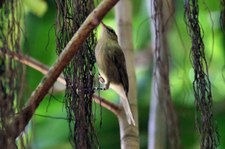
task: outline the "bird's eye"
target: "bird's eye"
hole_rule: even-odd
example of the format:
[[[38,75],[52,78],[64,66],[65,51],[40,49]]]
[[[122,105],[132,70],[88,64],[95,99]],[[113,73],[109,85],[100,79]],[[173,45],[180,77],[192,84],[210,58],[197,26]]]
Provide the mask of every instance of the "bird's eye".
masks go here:
[[[108,31],[112,34],[116,36],[117,36],[114,30],[110,28],[108,28]]]

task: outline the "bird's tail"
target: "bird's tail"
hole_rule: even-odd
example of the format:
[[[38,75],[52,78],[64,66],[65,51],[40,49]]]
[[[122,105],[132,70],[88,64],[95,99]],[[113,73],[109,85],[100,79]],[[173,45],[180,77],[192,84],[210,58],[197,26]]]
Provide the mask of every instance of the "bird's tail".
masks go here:
[[[135,121],[133,117],[133,115],[131,111],[130,105],[129,104],[128,99],[126,95],[125,91],[122,85],[121,84],[117,85],[119,84],[115,85],[117,84],[110,84],[110,87],[115,91],[116,91],[117,94],[120,95],[122,104],[124,108],[124,110],[126,114],[127,119],[129,124],[131,125],[131,124],[135,126]]]
[[[125,111],[127,119],[129,124],[131,125],[131,124],[135,126],[135,121],[133,117],[133,115],[131,111],[130,104],[129,106],[128,98],[120,97],[122,98],[121,101]]]

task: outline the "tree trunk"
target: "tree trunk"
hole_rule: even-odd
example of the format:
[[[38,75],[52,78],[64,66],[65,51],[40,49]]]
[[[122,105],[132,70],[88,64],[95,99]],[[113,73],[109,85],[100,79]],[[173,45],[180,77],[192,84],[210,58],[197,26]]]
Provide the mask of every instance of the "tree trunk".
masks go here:
[[[136,79],[134,65],[133,45],[132,38],[132,4],[130,0],[122,0],[117,3],[116,8],[116,18],[118,30],[118,33],[119,43],[125,54],[126,61],[130,86],[129,87],[129,95],[128,95],[131,108],[136,124],[136,126],[132,126],[127,123],[125,112],[123,110],[119,116],[120,134],[121,145],[121,149],[138,149],[139,147],[139,138],[138,121],[137,100],[137,96]]]
[[[149,16],[152,18],[151,23],[152,45],[153,49],[153,74],[151,101],[150,106],[151,108],[149,116],[149,139],[148,144],[149,142],[148,149],[158,149],[165,148],[165,144],[166,142],[165,138],[166,134],[166,129],[167,127],[168,136],[170,143],[171,148],[176,149],[180,148],[178,127],[176,118],[176,114],[173,107],[172,100],[170,92],[169,75],[169,49],[166,37],[169,26],[168,27],[168,22],[172,15],[172,1],[152,0],[146,5],[150,8],[147,9],[152,11],[149,11]]]
[[[155,81],[153,81],[152,84],[152,91],[150,106],[148,128],[148,149],[164,149],[166,145],[166,124],[165,117],[163,111],[160,107],[159,101],[158,100],[154,92],[155,89],[154,86]]]

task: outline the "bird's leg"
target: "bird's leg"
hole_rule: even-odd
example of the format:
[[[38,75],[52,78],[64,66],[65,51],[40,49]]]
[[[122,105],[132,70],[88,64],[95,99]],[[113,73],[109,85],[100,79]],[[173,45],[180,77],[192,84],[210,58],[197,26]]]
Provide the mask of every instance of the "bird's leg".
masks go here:
[[[98,77],[99,82],[102,84],[106,83],[105,82],[104,78],[99,74]]]
[[[109,83],[109,81],[105,84],[104,89],[104,90],[108,90],[109,88],[110,81]]]
[[[108,90],[109,88],[110,81],[109,83],[108,81],[108,83],[103,86],[105,87],[94,87],[94,90]]]
[[[105,86],[103,87],[94,87],[94,90],[107,90],[109,87],[110,82],[108,82],[106,83],[103,77],[99,74],[98,77],[98,79],[101,84],[105,84]]]

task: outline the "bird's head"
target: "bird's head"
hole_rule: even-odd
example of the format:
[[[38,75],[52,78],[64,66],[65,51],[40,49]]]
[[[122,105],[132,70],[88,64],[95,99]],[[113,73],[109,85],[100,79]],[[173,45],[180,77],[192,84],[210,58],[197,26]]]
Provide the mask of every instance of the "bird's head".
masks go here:
[[[114,30],[110,27],[106,25],[102,22],[101,23],[102,29],[102,33],[101,38],[109,39],[114,40],[118,41],[117,40],[117,36]]]

